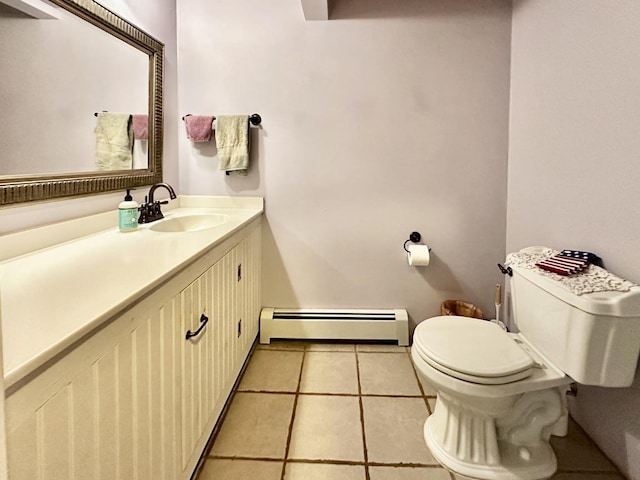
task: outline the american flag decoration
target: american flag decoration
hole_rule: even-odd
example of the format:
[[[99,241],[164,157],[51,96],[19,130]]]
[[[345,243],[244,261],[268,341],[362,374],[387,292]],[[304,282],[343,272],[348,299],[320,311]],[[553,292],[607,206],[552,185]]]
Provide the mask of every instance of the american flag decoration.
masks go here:
[[[562,252],[546,260],[536,263],[536,266],[545,270],[558,274],[567,276],[582,272],[587,268],[589,264],[594,262],[598,257],[590,252],[586,252],[570,250],[563,250]]]

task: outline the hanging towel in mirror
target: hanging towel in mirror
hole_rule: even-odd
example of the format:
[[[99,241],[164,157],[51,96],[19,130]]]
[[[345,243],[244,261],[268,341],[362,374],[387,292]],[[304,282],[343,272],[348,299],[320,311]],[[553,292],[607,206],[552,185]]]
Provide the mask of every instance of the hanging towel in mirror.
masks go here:
[[[132,117],[132,123],[133,129],[134,139],[139,140],[148,140],[148,115],[143,115],[134,114]]]
[[[128,114],[105,112],[100,112],[97,116],[97,122],[95,130],[96,138],[96,166],[97,170],[128,170],[132,168],[133,132],[132,123],[132,116]]]
[[[216,125],[215,136],[218,153],[220,169],[228,173],[235,172],[240,175],[247,175],[247,171],[249,164],[249,120],[247,115],[232,115],[230,116],[218,116],[216,120]]]
[[[194,142],[207,142],[211,140],[212,126],[214,118],[213,116],[206,116],[186,115],[184,118],[187,136],[188,139]]]

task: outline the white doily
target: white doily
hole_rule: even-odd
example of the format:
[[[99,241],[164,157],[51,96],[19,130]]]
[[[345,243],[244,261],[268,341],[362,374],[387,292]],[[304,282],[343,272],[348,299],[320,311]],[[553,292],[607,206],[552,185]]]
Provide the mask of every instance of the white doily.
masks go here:
[[[537,274],[548,277],[560,282],[577,295],[588,293],[607,291],[629,291],[635,284],[629,281],[619,278],[601,267],[591,264],[585,270],[580,273],[567,276],[561,275],[541,269],[534,264],[538,263],[560,253],[559,251],[544,247],[536,247],[522,250],[518,252],[508,254],[505,262],[507,266],[516,266],[531,270],[535,270]]]

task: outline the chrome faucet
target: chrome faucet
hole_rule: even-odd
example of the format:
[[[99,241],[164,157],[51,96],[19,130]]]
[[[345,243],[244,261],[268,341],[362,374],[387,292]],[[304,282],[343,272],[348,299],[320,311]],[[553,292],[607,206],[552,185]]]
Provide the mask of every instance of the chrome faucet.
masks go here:
[[[161,205],[168,204],[168,200],[160,201],[154,201],[154,195],[156,190],[161,187],[165,188],[169,192],[170,198],[172,200],[177,198],[173,187],[166,183],[158,183],[151,186],[147,197],[145,197],[145,203],[139,207],[140,215],[138,221],[139,224],[149,223],[165,218],[161,210]]]

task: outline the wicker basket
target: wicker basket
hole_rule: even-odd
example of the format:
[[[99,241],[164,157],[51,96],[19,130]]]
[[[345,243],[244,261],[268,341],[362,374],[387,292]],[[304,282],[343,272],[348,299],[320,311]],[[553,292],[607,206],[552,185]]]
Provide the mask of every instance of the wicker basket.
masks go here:
[[[447,300],[441,304],[441,315],[456,315],[476,318],[480,319],[484,319],[483,313],[481,309],[474,305],[460,300]]]

